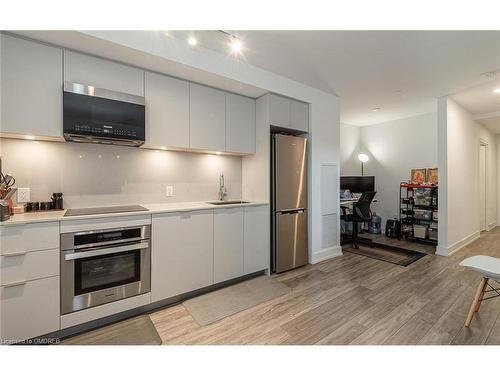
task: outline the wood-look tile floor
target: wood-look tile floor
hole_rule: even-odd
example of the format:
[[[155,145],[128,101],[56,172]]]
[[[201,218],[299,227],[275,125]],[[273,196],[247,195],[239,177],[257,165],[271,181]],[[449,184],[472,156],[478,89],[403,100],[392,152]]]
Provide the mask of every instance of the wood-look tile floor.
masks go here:
[[[239,313],[207,326],[199,326],[181,304],[150,314],[164,344],[500,344],[500,298],[485,301],[469,328],[464,328],[464,322],[476,288],[480,280],[479,274],[464,269],[457,264],[466,257],[478,254],[490,255],[500,257],[500,228],[481,234],[480,239],[450,257],[428,255],[407,267],[400,266],[350,253],[315,265],[309,265],[274,277],[292,288],[290,293]]]

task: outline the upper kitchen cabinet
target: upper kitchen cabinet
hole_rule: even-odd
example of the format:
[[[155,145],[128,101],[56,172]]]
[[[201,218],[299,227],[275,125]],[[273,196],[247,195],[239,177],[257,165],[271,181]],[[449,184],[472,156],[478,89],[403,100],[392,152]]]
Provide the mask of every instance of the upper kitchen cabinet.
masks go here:
[[[62,74],[63,54],[61,49],[2,34],[1,39],[1,92],[2,102],[1,121],[2,125],[1,132],[25,135],[33,135],[55,137],[62,137]]]
[[[308,132],[309,126],[309,104],[272,94],[269,94],[269,121],[271,125],[294,130],[301,132]]]
[[[140,69],[98,58],[70,51],[64,51],[64,80],[71,82],[80,83],[101,88],[130,94],[140,96],[144,96],[144,71]]]
[[[291,100],[291,106],[290,113],[291,111],[290,122],[290,128],[301,131],[308,132],[309,128],[309,104],[293,100]]]
[[[145,77],[146,122],[146,144],[154,146],[165,146],[185,148],[189,148],[189,100],[189,82],[154,73],[146,72]]]
[[[222,91],[192,83],[190,83],[190,148],[221,151],[225,150],[226,113],[225,102],[225,93]]]
[[[226,151],[250,154],[255,153],[255,139],[256,135],[255,122],[255,100],[238,95],[227,93],[226,96]]]

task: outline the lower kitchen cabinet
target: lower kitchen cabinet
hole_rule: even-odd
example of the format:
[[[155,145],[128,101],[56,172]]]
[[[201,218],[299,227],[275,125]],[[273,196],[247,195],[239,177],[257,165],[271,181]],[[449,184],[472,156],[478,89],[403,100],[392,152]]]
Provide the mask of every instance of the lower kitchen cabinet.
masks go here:
[[[214,215],[213,210],[196,211],[176,213],[156,214],[152,216],[152,267],[151,284],[152,302],[154,302],[204,287],[213,284],[213,262],[214,252],[213,243]]]
[[[4,343],[9,343],[9,340],[21,340],[38,336],[59,330],[60,324],[60,293],[59,276],[55,276],[26,282],[22,281],[5,285],[0,288],[0,305],[1,327],[0,335]]]
[[[268,204],[261,206],[249,206],[244,208],[244,274],[248,274],[262,270],[269,269],[270,257],[270,213]]]
[[[232,279],[243,275],[243,223],[244,207],[217,209],[214,213],[214,283],[216,283]]]

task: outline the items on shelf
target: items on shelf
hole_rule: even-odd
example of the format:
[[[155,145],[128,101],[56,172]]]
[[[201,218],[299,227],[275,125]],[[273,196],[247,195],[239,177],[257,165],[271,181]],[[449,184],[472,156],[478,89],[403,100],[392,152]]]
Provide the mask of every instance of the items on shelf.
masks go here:
[[[417,185],[438,185],[438,168],[416,168],[411,170],[409,183]]]
[[[401,224],[401,235],[406,239],[422,241],[426,242],[437,243],[438,231],[437,221],[438,219],[438,185],[433,185],[406,183],[400,183],[400,212],[399,217]]]

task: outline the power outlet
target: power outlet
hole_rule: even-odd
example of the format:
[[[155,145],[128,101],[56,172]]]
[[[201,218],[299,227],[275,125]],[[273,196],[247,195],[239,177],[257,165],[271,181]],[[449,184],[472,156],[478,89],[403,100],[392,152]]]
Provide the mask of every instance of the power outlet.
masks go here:
[[[30,188],[18,188],[17,193],[17,202],[19,203],[23,203],[30,202]]]
[[[173,187],[172,185],[168,185],[167,187],[166,185],[166,196],[168,197],[172,197],[174,194]]]

